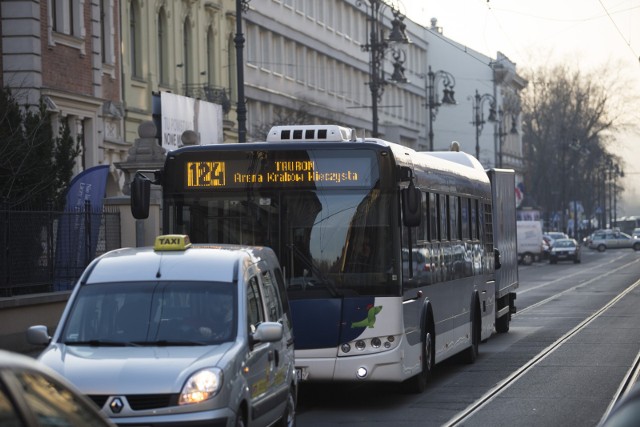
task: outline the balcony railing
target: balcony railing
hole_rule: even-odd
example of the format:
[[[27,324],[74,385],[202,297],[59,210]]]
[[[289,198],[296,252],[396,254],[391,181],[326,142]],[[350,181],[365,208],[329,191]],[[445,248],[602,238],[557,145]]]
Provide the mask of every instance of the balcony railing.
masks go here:
[[[206,84],[185,84],[183,87],[185,96],[205,100],[209,102],[221,105],[225,115],[231,110],[231,102],[227,93],[227,89],[222,87],[217,87]]]

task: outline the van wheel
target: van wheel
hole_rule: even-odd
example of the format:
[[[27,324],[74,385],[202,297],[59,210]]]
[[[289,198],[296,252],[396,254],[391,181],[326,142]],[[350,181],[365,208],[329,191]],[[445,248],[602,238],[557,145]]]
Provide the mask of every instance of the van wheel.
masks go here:
[[[604,244],[600,244],[599,246],[598,244],[597,250],[600,252],[604,252],[606,250],[606,246]]]
[[[533,255],[529,253],[525,253],[523,256],[523,264],[526,265],[531,265],[533,261]]]
[[[422,372],[410,378],[403,383],[403,387],[408,393],[418,394],[423,392],[426,388],[429,381],[430,381],[435,363],[435,353],[434,349],[435,345],[432,325],[429,321],[422,343]]]
[[[282,417],[276,425],[276,426],[281,427],[295,427],[296,423],[296,406],[295,389],[292,387],[290,387],[287,399],[285,410]]]

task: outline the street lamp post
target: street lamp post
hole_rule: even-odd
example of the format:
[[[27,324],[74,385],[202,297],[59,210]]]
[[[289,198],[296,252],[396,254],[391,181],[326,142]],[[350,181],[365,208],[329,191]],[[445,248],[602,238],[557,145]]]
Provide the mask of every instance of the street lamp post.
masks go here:
[[[624,177],[624,173],[621,167],[616,163],[613,168],[613,174],[614,172],[613,181],[613,218],[614,226],[618,227],[617,226],[617,194],[618,190],[617,183],[617,179]]]
[[[444,70],[440,70],[433,72],[430,65],[427,75],[427,106],[429,110],[429,150],[434,151],[434,143],[433,122],[437,114],[439,106],[444,104],[455,105],[454,93],[455,79],[452,74]],[[438,82],[441,80],[444,86],[442,102],[437,100],[438,90]]]
[[[392,7],[393,18],[391,22],[392,28],[389,37],[385,38],[385,27],[382,21],[385,8],[390,6],[383,0],[368,0],[366,33],[368,42],[362,46],[362,50],[370,53],[370,80],[368,84],[371,92],[372,106],[372,137],[379,137],[378,122],[378,106],[387,83],[385,76],[383,64],[386,52],[391,47],[389,43],[397,43],[408,44],[409,40],[405,32],[404,16],[396,9]],[[407,81],[404,75],[404,54],[395,49],[393,54],[394,64],[394,70],[390,80],[403,83]],[[358,1],[359,5],[363,3]]]
[[[236,0],[236,33],[234,40],[236,50],[237,86],[237,106],[236,110],[238,125],[238,142],[242,143],[246,142],[246,117],[247,113],[246,106],[246,102],[244,94],[244,65],[243,52],[245,40],[242,27],[242,13],[248,10],[248,4],[250,0]]]
[[[480,149],[479,138],[485,123],[483,107],[486,101],[490,101],[488,122],[496,122],[496,101],[494,96],[488,93],[482,95],[476,90],[475,96],[473,99],[473,119],[472,123],[476,129],[476,158],[480,161]]]

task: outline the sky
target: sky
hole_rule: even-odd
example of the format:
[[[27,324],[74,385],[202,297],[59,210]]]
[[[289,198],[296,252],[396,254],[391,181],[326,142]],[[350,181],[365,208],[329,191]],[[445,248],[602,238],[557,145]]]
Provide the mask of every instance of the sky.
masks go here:
[[[397,7],[415,22],[429,26],[432,18],[437,18],[437,25],[442,28],[444,36],[495,59],[498,51],[502,52],[521,68],[537,68],[542,65],[564,64],[586,72],[601,70],[614,64],[616,72],[621,73],[619,78],[628,84],[628,93],[640,100],[640,0],[417,0],[388,0],[388,3]],[[629,215],[640,215],[640,125],[636,131],[631,130],[616,136],[616,142],[608,148],[613,152],[617,151],[625,161],[623,165],[625,192],[620,195],[617,208],[618,216]],[[640,103],[628,106],[628,121],[640,123]]]

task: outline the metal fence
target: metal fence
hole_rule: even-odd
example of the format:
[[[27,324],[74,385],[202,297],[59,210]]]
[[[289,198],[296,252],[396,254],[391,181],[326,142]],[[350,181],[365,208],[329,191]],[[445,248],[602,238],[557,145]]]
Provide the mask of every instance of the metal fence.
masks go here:
[[[44,209],[5,209],[0,205],[0,287],[0,297],[7,297],[11,296],[71,289],[74,283],[92,259],[110,250],[121,248],[120,229],[120,214],[116,206],[106,206],[97,211],[87,204],[83,207],[72,211],[56,211]]]

